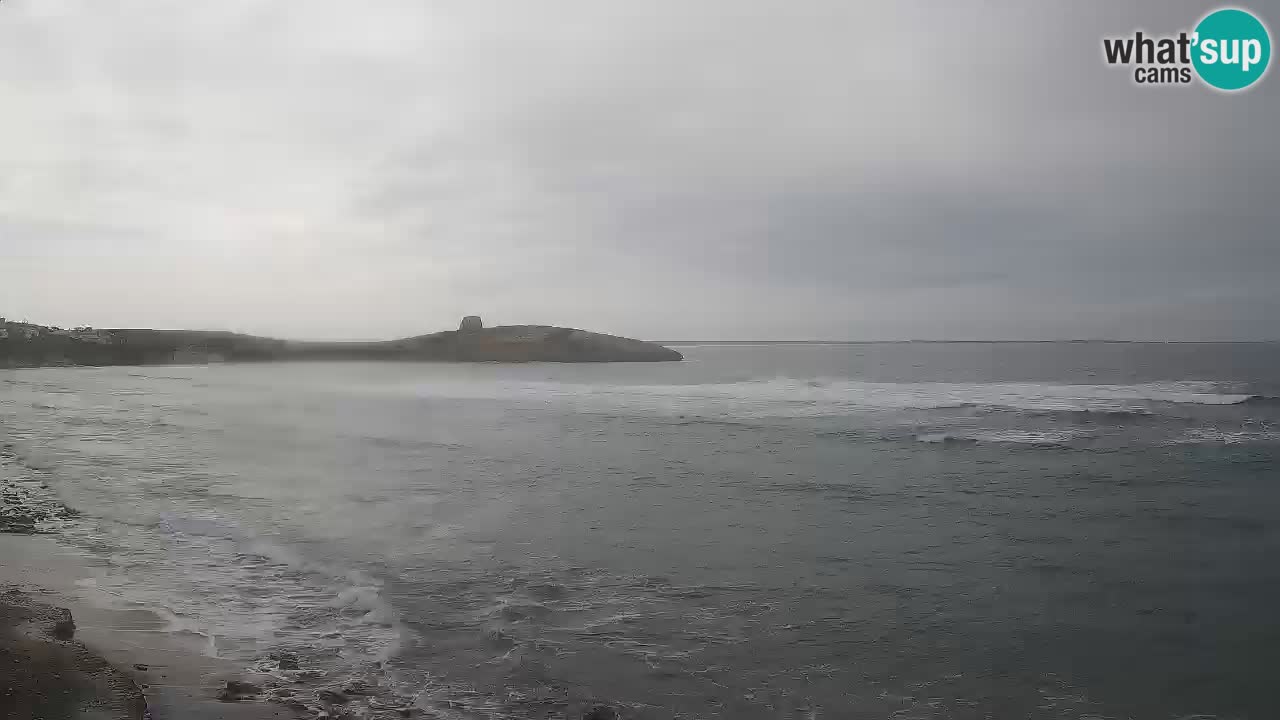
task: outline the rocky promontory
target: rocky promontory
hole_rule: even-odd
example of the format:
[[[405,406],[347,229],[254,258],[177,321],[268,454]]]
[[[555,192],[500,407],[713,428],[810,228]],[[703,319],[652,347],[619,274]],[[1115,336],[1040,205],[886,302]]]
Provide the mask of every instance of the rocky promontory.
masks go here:
[[[370,342],[320,342],[283,340],[227,332],[174,330],[77,328],[73,330],[0,321],[0,367],[27,367],[68,365],[131,365],[189,363],[316,360],[355,361],[556,362],[642,362],[683,360],[681,353],[654,343],[572,328],[536,325],[484,326],[480,316],[467,316],[457,329],[394,340]]]

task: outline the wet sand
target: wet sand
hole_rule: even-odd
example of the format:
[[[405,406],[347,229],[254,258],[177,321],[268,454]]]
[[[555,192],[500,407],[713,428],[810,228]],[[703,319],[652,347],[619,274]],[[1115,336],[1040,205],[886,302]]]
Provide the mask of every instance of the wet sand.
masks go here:
[[[230,681],[253,682],[230,664],[202,654],[197,640],[185,640],[165,631],[165,622],[158,616],[145,610],[113,608],[93,597],[93,589],[82,581],[91,574],[83,558],[57,544],[51,537],[0,534],[0,719],[7,720],[199,720],[279,720],[306,716],[288,707],[247,698],[234,703],[218,700]],[[73,617],[73,637],[66,633]]]
[[[73,626],[70,614],[65,610],[41,603],[15,589],[0,593],[0,717],[17,719],[68,720],[83,718],[107,720],[139,720],[144,717],[145,703],[141,690],[134,681],[73,639]]]

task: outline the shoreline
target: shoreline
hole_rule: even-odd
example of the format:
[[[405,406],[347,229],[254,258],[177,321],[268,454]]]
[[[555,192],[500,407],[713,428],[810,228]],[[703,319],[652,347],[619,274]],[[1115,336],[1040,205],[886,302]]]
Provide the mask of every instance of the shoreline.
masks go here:
[[[176,628],[164,608],[154,608],[131,601],[99,584],[119,571],[109,558],[101,557],[64,540],[61,533],[88,519],[66,505],[41,471],[23,465],[11,444],[0,443],[0,594],[9,601],[14,618],[61,615],[73,616],[76,629],[72,646],[49,646],[44,634],[15,645],[20,652],[67,653],[78,647],[89,667],[108,667],[144,694],[147,720],[281,720],[308,718],[380,720],[433,716],[427,706],[418,703],[421,694],[403,695],[376,674],[337,675],[310,665],[291,651],[278,651],[249,664],[214,656],[208,635]],[[84,715],[76,709],[37,713],[8,713],[2,697],[8,684],[0,683],[0,720],[73,720],[136,720],[144,716],[118,711],[107,715]],[[49,670],[19,680],[23,686],[52,689],[58,697],[78,683],[76,674]],[[24,633],[24,619],[8,623],[0,613],[0,639]],[[0,682],[11,664],[7,655],[0,667]]]
[[[74,639],[75,623],[67,610],[42,603],[17,589],[0,589],[0,659],[4,689],[0,697],[0,715],[6,718],[39,718],[43,720],[74,720],[78,718],[109,720],[143,720],[148,717],[142,690],[134,680]]]
[[[60,532],[84,521],[80,512],[65,505],[40,471],[24,472],[11,445],[0,443],[0,661],[0,720],[282,720],[316,718],[379,720],[432,716],[414,697],[401,696],[372,677],[331,676],[324,670],[303,666],[292,653],[274,654],[249,665],[212,655],[207,635],[176,629],[163,610],[134,603],[98,584],[117,571],[110,561],[62,540]],[[51,637],[48,630],[29,632],[29,617],[74,617],[74,639]],[[18,661],[32,673],[5,675],[14,662],[6,648],[22,657],[47,657],[59,660],[55,665]],[[119,691],[90,691],[99,676],[116,678]],[[131,687],[143,704],[143,715],[127,710]],[[57,707],[34,704],[40,697],[70,698]],[[81,706],[114,708],[107,712],[82,712]],[[3,694],[13,683],[21,687],[9,697]],[[17,703],[12,712],[5,703],[7,698]]]
[[[233,664],[202,654],[195,638],[187,640],[168,632],[165,620],[147,609],[113,607],[85,581],[92,573],[90,559],[58,543],[55,536],[0,534],[0,655],[2,659],[7,651],[53,659],[47,663],[26,665],[27,672],[19,675],[26,704],[15,704],[13,720],[30,716],[50,720],[76,719],[109,720],[276,720],[311,717],[297,709],[248,695],[233,703],[218,700],[230,682],[254,682]],[[75,636],[59,639],[51,634],[54,619],[73,619]],[[41,697],[73,698],[58,705],[31,705]],[[44,710],[32,716],[25,708]],[[41,620],[34,627],[29,619]]]

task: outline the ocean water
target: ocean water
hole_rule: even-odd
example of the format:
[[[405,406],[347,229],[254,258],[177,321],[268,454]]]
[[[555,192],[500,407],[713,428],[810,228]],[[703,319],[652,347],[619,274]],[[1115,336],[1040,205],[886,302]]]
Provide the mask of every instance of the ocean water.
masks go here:
[[[175,631],[200,637],[208,652],[272,674],[299,694],[360,678],[374,693],[352,705],[362,714],[411,702],[443,718],[560,718],[606,702],[632,718],[1275,718],[1280,712],[1273,675],[1280,664],[1280,348],[1276,344],[909,344],[684,346],[685,363],[592,365],[302,364],[0,370],[0,478],[36,502],[67,503],[82,515],[45,522],[63,541],[103,560],[109,570],[91,582],[105,596],[162,613]],[[300,670],[277,669],[280,653],[296,655]]]

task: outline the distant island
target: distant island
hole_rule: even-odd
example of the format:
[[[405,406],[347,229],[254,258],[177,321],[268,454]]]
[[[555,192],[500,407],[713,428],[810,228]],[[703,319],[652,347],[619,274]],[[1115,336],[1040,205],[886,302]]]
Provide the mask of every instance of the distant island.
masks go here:
[[[342,361],[561,362],[642,362],[683,360],[681,353],[654,343],[571,328],[535,325],[485,327],[479,316],[467,316],[457,329],[389,341],[359,342],[292,341],[227,332],[182,330],[63,328],[0,320],[0,368],[86,365],[90,366],[322,360]]]

